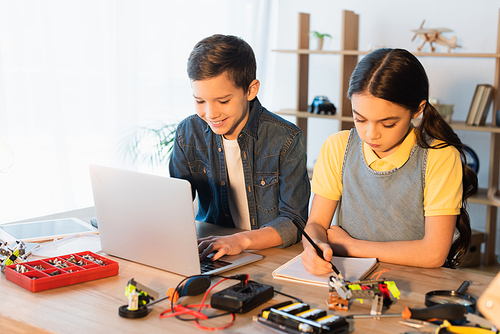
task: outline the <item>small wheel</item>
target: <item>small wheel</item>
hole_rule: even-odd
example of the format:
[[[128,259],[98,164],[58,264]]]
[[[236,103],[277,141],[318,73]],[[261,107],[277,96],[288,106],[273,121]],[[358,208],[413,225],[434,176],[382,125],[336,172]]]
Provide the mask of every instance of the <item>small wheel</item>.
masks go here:
[[[128,318],[141,318],[147,316],[149,312],[148,308],[145,306],[140,306],[138,310],[134,311],[132,311],[128,310],[128,305],[124,305],[120,307],[119,308],[119,314],[121,317]]]

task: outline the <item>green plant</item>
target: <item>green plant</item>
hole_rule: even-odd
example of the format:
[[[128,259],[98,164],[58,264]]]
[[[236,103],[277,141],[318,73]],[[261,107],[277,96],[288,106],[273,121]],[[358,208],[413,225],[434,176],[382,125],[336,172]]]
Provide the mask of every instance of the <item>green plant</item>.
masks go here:
[[[314,36],[315,37],[319,39],[323,39],[323,38],[327,37],[331,38],[331,35],[325,33],[325,34],[320,33],[316,31],[310,31],[309,34]]]
[[[145,163],[151,166],[158,166],[166,164],[170,156],[173,146],[177,124],[167,124],[159,121],[157,125],[140,127],[132,133],[125,136],[123,140],[121,141],[119,150],[124,159],[130,159],[135,162],[140,163]]]

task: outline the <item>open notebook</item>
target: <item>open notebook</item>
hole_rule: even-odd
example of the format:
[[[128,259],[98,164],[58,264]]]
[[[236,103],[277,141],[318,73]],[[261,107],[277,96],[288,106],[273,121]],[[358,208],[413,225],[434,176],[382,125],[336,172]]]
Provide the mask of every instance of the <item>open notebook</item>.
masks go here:
[[[321,275],[314,275],[310,273],[303,267],[300,254],[272,272],[273,278],[287,280],[302,283],[323,286],[328,286],[328,281],[331,274]],[[376,258],[365,258],[335,257],[334,255],[332,262],[341,273],[346,281],[356,281],[364,278],[370,274],[377,266],[378,262]]]

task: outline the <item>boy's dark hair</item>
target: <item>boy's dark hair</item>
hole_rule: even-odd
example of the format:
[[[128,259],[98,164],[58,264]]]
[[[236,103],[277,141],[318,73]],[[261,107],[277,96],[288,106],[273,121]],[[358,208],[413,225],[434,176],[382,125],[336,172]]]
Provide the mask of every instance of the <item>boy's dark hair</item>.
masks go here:
[[[356,67],[351,76],[347,95],[349,99],[355,94],[370,94],[375,97],[397,104],[408,110],[413,114],[418,111],[419,106],[422,101],[427,101],[422,116],[422,120],[416,128],[417,144],[424,148],[438,149],[448,146],[454,146],[459,152],[462,158],[463,180],[463,187],[462,206],[456,224],[456,228],[460,233],[458,238],[452,244],[447,260],[449,266],[456,269],[470,246],[471,236],[470,219],[466,209],[466,199],[477,191],[478,183],[476,172],[466,166],[466,158],[461,140],[449,125],[429,102],[429,83],[425,70],[417,58],[407,50],[384,48],[373,51],[362,59]],[[431,146],[426,139],[426,135],[444,142],[440,145]]]
[[[229,80],[231,80],[236,87],[241,88],[246,92],[254,79],[256,79],[256,62],[253,50],[250,45],[240,38],[235,36],[218,34],[205,38],[197,43],[193,49],[188,59],[187,69],[188,75],[191,80],[195,81],[213,78],[227,71]]]

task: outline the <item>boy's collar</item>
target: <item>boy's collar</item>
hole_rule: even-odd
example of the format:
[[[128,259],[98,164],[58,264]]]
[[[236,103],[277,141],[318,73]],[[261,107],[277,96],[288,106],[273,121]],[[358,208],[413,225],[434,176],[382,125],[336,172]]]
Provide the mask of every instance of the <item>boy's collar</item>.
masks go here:
[[[251,136],[255,139],[257,139],[257,132],[259,120],[259,116],[262,111],[262,107],[257,97],[255,97],[251,102],[250,100],[249,111],[249,116],[247,122],[244,127],[241,131]]]

